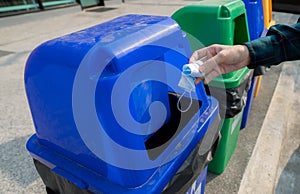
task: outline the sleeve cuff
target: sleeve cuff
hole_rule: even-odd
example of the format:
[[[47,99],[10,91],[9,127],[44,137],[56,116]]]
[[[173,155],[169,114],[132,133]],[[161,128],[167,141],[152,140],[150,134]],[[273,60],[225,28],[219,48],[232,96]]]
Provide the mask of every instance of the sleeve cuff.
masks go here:
[[[256,63],[256,59],[255,52],[252,46],[251,42],[247,42],[243,44],[248,48],[250,59],[250,63],[247,67],[250,69],[255,69],[257,67]]]

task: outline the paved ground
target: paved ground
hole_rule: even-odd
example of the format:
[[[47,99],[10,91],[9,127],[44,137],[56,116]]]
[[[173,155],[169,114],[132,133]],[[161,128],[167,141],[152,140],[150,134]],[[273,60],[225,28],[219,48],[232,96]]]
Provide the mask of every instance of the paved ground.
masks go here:
[[[30,135],[35,132],[25,95],[23,80],[24,65],[28,56],[33,49],[44,41],[88,27],[95,25],[124,14],[131,13],[158,15],[170,15],[181,6],[195,2],[191,0],[162,0],[158,2],[147,0],[129,0],[124,4],[117,0],[106,1],[106,8],[113,9],[94,8],[82,12],[79,6],[4,18],[0,18],[0,132],[0,193],[45,193],[44,187],[34,168],[31,158],[25,149],[25,144]],[[254,100],[247,128],[241,131],[237,148],[228,166],[223,174],[219,175],[208,174],[207,180],[206,193],[261,193],[259,189],[267,185],[269,189],[264,193],[300,193],[299,184],[300,155],[299,146],[300,142],[298,112],[300,107],[299,96],[299,62],[293,62],[274,67],[263,77],[259,94]],[[277,22],[286,23],[296,22],[298,16],[290,14],[275,13],[274,18]],[[269,160],[276,165],[270,165],[272,170],[259,166],[261,156],[270,155]],[[263,144],[268,137],[276,137],[267,145]],[[270,126],[274,128],[281,128],[280,133],[276,134],[276,130],[269,130]],[[263,180],[259,179],[263,177],[266,172],[267,178]],[[265,134],[266,131],[275,132],[270,134]],[[279,98],[285,95],[287,99]],[[278,112],[280,114],[272,114]],[[259,149],[266,148],[266,150]]]

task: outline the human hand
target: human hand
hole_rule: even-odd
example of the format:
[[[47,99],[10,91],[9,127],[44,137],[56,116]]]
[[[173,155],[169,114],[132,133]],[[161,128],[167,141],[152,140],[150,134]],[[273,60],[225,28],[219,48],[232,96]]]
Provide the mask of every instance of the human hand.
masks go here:
[[[242,68],[248,65],[250,61],[249,51],[247,47],[243,45],[239,45],[229,46],[215,44],[205,48],[195,51],[191,57],[189,62],[191,63],[203,58],[202,60],[203,64],[199,67],[200,72],[204,73],[205,77],[205,84],[209,83],[212,79],[222,74],[225,74]],[[195,84],[199,83],[203,77],[195,79]]]

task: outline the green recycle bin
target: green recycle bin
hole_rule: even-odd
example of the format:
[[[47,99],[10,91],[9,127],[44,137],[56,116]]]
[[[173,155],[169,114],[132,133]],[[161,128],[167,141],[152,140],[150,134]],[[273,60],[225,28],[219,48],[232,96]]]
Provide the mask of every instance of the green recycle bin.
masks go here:
[[[211,172],[218,174],[222,173],[225,169],[236,147],[240,130],[244,108],[246,103],[247,97],[247,93],[250,87],[252,78],[253,71],[249,71],[247,68],[243,68],[243,69],[236,71],[232,77],[228,78],[217,77],[206,86],[207,93],[211,95],[216,97],[220,102],[219,106],[221,118],[222,118],[221,139],[216,150],[213,160],[209,163],[208,170]]]
[[[214,44],[219,44],[230,45],[241,44],[250,40],[249,35],[246,14],[246,10],[244,4],[241,0],[204,0],[181,8],[174,13],[172,17],[180,26],[182,30],[186,33],[193,51]],[[207,92],[218,99],[220,104],[220,114],[223,122],[221,130],[222,137],[216,150],[214,158],[210,164],[208,170],[211,172],[218,174],[222,173],[225,169],[236,147],[239,134],[243,111],[246,99],[246,93],[250,85],[249,86],[252,74],[246,66],[245,68],[218,77],[213,80],[206,86]],[[235,98],[238,93],[238,99]]]

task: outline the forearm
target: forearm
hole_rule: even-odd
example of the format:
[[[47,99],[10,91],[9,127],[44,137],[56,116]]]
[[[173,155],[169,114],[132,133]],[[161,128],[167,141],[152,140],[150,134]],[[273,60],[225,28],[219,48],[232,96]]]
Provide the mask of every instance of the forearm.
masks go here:
[[[267,36],[244,44],[248,47],[251,61],[248,67],[252,69],[258,66],[267,66],[276,65],[284,61],[287,61],[300,59],[300,23],[295,24],[297,25],[292,26],[280,25],[276,25],[270,28],[267,34]]]

